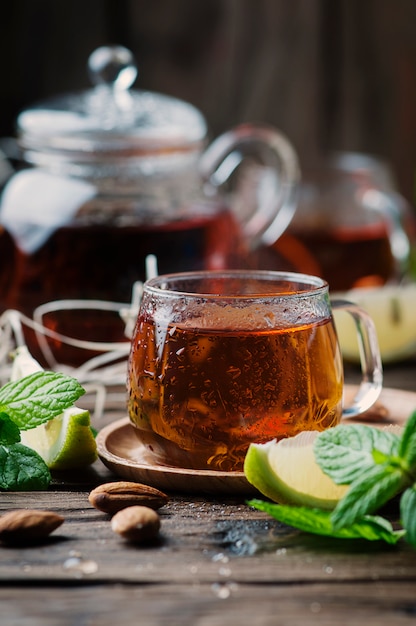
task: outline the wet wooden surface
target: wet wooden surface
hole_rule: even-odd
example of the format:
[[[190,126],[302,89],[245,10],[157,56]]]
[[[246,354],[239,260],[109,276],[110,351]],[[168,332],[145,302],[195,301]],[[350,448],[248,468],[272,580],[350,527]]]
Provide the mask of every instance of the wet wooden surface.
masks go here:
[[[66,522],[41,545],[21,547],[0,546],[0,600],[2,625],[127,625],[134,624],[184,626],[254,625],[261,626],[318,624],[332,626],[340,624],[373,626],[414,624],[416,619],[416,552],[403,543],[395,547],[364,542],[337,541],[301,534],[248,507],[244,498],[189,496],[171,493],[169,503],[160,509],[161,531],[157,542],[142,547],[130,545],[112,532],[109,516],[92,508],[88,501],[89,490],[100,482],[116,478],[99,461],[83,475],[57,476],[47,493],[0,493],[0,512],[25,507],[53,510],[63,515]],[[416,391],[416,363],[385,370],[386,386]],[[393,506],[387,513],[393,519],[398,515]],[[99,425],[115,417],[109,415]]]

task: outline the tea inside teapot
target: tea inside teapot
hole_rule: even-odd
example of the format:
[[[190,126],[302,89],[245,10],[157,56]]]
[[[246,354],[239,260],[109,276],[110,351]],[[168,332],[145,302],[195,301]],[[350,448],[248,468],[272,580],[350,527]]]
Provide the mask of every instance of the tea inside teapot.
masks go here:
[[[337,153],[312,168],[304,170],[297,209],[293,219],[283,236],[270,246],[265,246],[259,251],[260,263],[272,269],[284,265],[288,268],[324,277],[333,291],[342,291],[357,287],[384,285],[389,282],[399,282],[407,274],[412,239],[415,231],[413,218],[404,200],[396,190],[391,172],[386,164],[372,156],[355,153]]]

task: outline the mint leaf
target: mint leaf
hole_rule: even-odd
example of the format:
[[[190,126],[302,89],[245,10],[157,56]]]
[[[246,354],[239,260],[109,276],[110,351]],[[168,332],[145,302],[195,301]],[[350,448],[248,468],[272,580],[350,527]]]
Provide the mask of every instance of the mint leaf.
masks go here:
[[[0,444],[7,445],[13,444],[19,442],[21,438],[19,429],[17,425],[12,421],[6,413],[0,413]]]
[[[349,490],[337,505],[331,517],[334,528],[349,527],[366,514],[373,513],[393,497],[410,485],[415,479],[410,463],[416,455],[416,412],[409,421],[403,438],[388,430],[382,430],[366,425],[339,426],[319,434],[315,441],[314,450],[317,462],[321,469],[337,483],[350,485]]]
[[[356,479],[350,486],[346,493],[336,506],[332,513],[331,518],[334,528],[339,528],[351,526],[361,517],[369,513],[374,512],[407,486],[407,478],[404,474],[401,468],[393,465],[377,465],[369,469],[366,469],[364,475]]]
[[[406,422],[404,430],[401,437],[398,453],[408,467],[410,472],[414,475],[416,474],[416,410]]]
[[[19,443],[7,447],[0,444],[0,489],[4,490],[15,491],[44,490],[49,486],[51,477],[48,467],[40,456],[33,450]]]
[[[372,541],[382,540],[390,544],[395,544],[403,535],[404,531],[394,531],[389,521],[379,516],[366,516],[356,522],[351,526],[338,529],[334,529],[331,522],[331,512],[318,509],[274,504],[254,499],[246,503],[257,509],[268,513],[274,518],[283,523],[303,531],[319,535],[337,538],[350,539],[364,539]]]
[[[379,463],[385,463],[388,458],[398,454],[400,439],[396,434],[388,431],[383,431],[370,426],[357,424],[358,425],[341,425],[319,433],[314,443],[314,451],[316,460],[321,469],[337,484],[349,484],[363,475],[369,470]]]
[[[12,420],[16,423],[20,430],[26,430],[37,426],[62,413],[64,409],[73,405],[84,392],[82,386],[73,378],[60,373],[48,371],[38,371],[19,380],[7,383],[0,390],[0,412],[7,413]]]
[[[416,547],[416,485],[414,484],[404,492],[401,497],[400,504],[401,522],[406,532],[405,538],[412,546]]]

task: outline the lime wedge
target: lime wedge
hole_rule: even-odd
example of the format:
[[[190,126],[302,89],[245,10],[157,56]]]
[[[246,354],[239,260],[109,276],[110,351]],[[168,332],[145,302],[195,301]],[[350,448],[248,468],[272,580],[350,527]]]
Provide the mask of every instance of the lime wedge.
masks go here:
[[[18,346],[12,354],[13,359],[10,380],[15,381],[36,372],[44,370],[42,367],[33,357],[26,346]]]
[[[247,480],[265,496],[278,503],[332,509],[347,490],[347,486],[336,485],[320,468],[316,462],[313,450],[313,444],[318,432],[314,431],[304,431],[295,436],[277,441],[273,440],[264,444],[251,444],[246,455],[244,466],[244,472]]]
[[[330,294],[332,299],[341,298],[356,303],[368,312],[375,324],[381,356],[384,363],[399,361],[416,355],[416,326],[414,318],[414,312],[416,308],[416,284],[401,285],[355,289],[347,292]],[[334,317],[343,356],[350,361],[359,361],[359,351],[355,326],[350,315],[340,310],[334,310]]]
[[[21,443],[35,450],[43,459],[50,469],[61,470],[74,469],[86,466],[94,462],[97,456],[95,439],[90,426],[90,415],[88,411],[75,407],[68,408],[59,416],[33,429],[21,432]]]
[[[21,432],[21,443],[36,451],[43,459],[50,469],[61,470],[75,469],[87,466],[94,462],[97,457],[97,450],[95,438],[91,429],[89,411],[74,406],[67,409],[60,415],[35,428]],[[11,376],[11,380],[17,380],[32,373],[43,369],[29,352],[26,346],[21,346],[15,350]]]

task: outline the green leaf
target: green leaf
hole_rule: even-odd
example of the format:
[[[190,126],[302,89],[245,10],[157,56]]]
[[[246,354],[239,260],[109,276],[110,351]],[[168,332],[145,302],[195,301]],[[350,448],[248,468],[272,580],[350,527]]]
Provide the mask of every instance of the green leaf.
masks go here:
[[[343,498],[339,501],[331,515],[332,522],[335,528],[347,527],[353,524],[361,517],[369,513],[373,513],[398,493],[406,487],[407,476],[405,475],[400,467],[380,465],[377,465],[366,470],[363,476],[358,477],[350,486]]]
[[[270,503],[255,499],[248,502],[249,505],[266,512],[279,521],[283,523],[303,531],[319,535],[337,538],[352,539],[364,539],[372,541],[382,540],[390,544],[395,544],[403,535],[403,531],[394,531],[389,521],[379,516],[367,516],[357,521],[351,526],[338,529],[334,529],[331,522],[331,515],[329,511],[304,507],[299,507]]]
[[[416,485],[414,484],[404,492],[401,497],[400,504],[401,522],[406,532],[405,538],[412,546],[416,547]]]
[[[0,445],[0,489],[10,491],[46,490],[49,485],[51,478],[49,470],[42,458],[33,450],[19,443],[7,447]]]
[[[397,435],[388,431],[383,431],[367,425],[341,425],[318,434],[314,444],[314,451],[317,463],[324,472],[337,484],[350,484],[369,470],[380,463],[384,463],[387,458],[397,455],[400,441]]]
[[[65,409],[73,405],[84,392],[82,386],[73,378],[60,373],[48,371],[38,371],[17,381],[9,382],[0,389],[0,411],[7,413],[12,420],[16,423],[20,430],[26,430],[37,426],[57,416]]]
[[[2,412],[0,415],[0,444],[9,445],[17,443],[21,440],[20,436],[20,432],[18,427],[10,418],[6,413]]]
[[[398,453],[408,466],[410,471],[414,476],[416,473],[416,411],[414,411],[406,423],[401,438]]]

